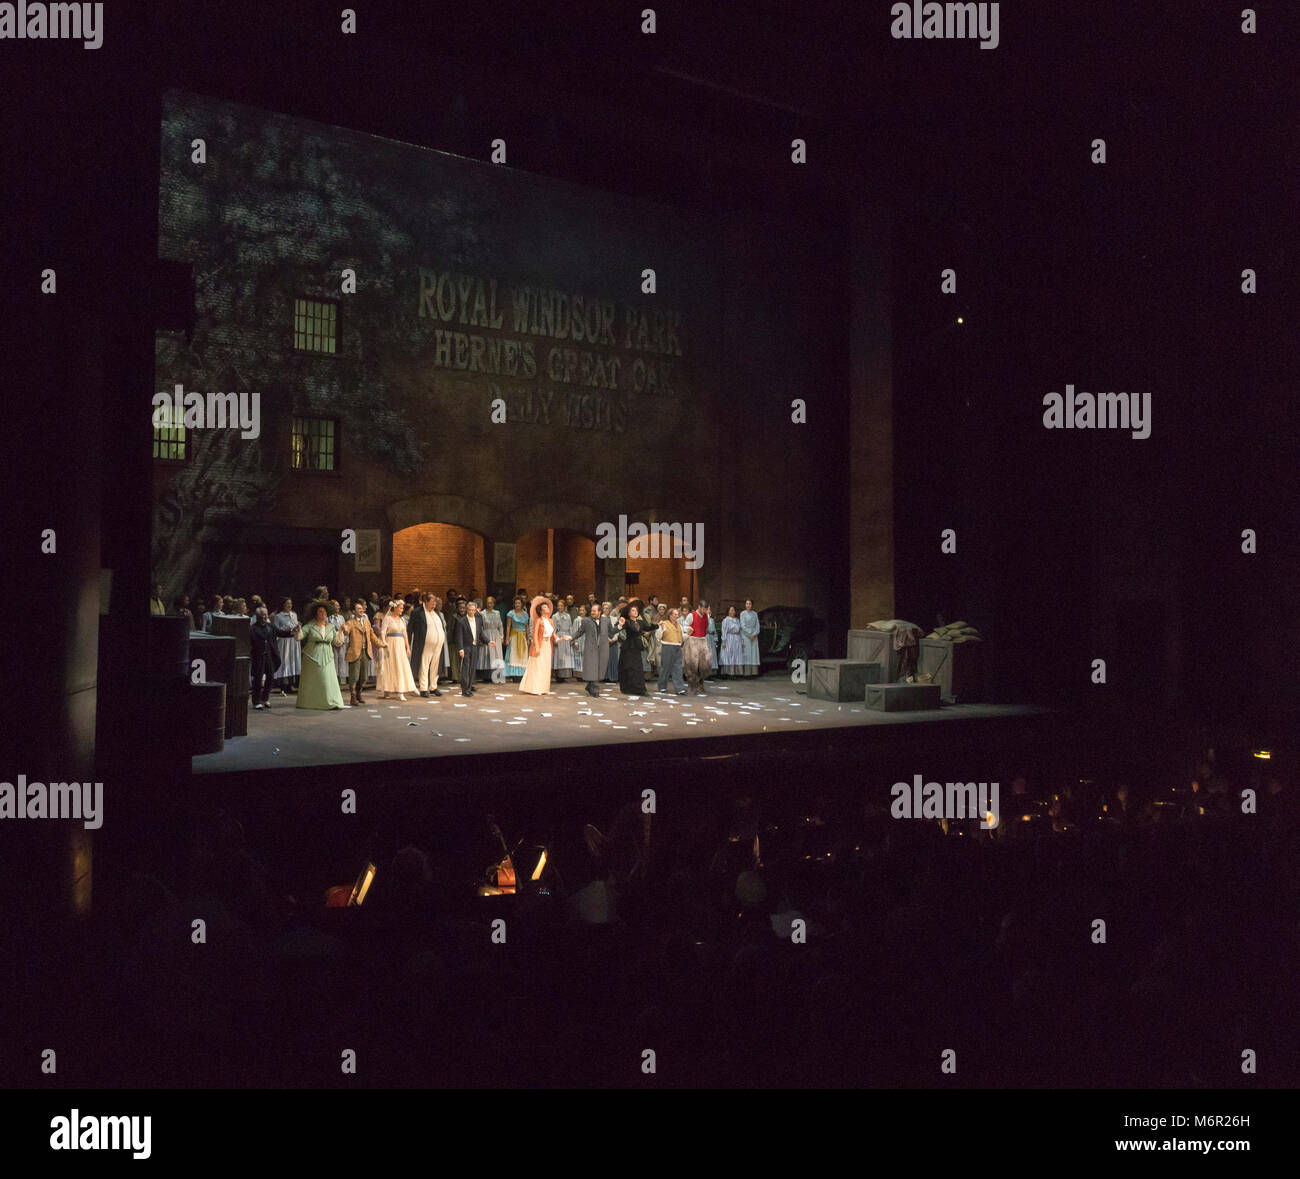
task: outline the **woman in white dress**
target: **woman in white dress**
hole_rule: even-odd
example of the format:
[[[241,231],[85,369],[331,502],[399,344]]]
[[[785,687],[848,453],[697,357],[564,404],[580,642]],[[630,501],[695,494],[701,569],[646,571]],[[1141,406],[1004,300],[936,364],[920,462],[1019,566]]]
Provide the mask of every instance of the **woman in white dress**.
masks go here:
[[[532,620],[529,651],[524,673],[519,686],[521,692],[539,695],[549,693],[555,628],[550,618],[551,604],[542,594],[533,599],[530,613]]]
[[[276,674],[276,680],[281,696],[288,696],[287,684],[296,692],[301,671],[301,631],[298,616],[294,613],[292,600],[287,598],[282,603],[281,610],[271,620],[276,632],[280,666]]]
[[[346,646],[335,647],[335,669],[341,685],[346,684],[347,680]],[[346,620],[343,615],[336,600],[330,600],[328,623],[335,628],[335,633],[341,633]]]
[[[400,599],[393,599],[384,622],[383,639],[385,650],[382,670],[376,688],[385,699],[394,694],[405,703],[407,693],[415,694],[418,690],[411,668],[410,660],[411,650],[406,621],[402,615],[406,603]]]

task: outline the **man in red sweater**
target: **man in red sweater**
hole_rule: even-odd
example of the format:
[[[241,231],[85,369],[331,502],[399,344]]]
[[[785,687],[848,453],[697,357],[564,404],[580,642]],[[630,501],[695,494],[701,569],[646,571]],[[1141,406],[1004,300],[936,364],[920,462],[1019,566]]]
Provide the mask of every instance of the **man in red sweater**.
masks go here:
[[[706,613],[707,602],[701,598],[696,608],[683,622],[683,671],[688,688],[700,695],[706,695],[703,684],[704,677],[712,665],[712,657],[707,639],[708,617]]]

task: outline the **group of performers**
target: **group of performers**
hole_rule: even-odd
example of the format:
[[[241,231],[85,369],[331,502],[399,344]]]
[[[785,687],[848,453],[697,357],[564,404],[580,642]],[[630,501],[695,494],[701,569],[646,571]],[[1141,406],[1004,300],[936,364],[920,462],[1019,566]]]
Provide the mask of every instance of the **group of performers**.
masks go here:
[[[637,598],[605,611],[598,602],[580,608],[576,619],[563,609],[555,616],[549,596],[534,596],[526,612],[521,598],[505,616],[468,600],[464,614],[445,616],[434,593],[427,593],[411,610],[397,597],[372,622],[363,599],[357,599],[347,619],[320,600],[308,607],[306,624],[300,624],[288,601],[272,619],[260,605],[250,627],[253,708],[268,708],[271,677],[282,683],[296,678],[298,709],[337,709],[364,704],[372,663],[379,697],[405,701],[408,695],[440,696],[439,676],[451,663],[458,672],[462,697],[474,696],[476,673],[489,667],[494,683],[517,677],[520,692],[539,696],[551,692],[553,670],[557,679],[582,678],[590,695],[599,696],[598,683],[616,678],[621,692],[633,696],[647,695],[646,672],[657,665],[659,692],[705,694],[704,683],[717,664],[717,633],[707,603],[701,599],[695,607],[648,608]],[[740,617],[732,607],[722,626],[722,669],[725,674],[758,674],[757,617],[748,601]],[[346,706],[339,686],[346,679],[351,696]]]

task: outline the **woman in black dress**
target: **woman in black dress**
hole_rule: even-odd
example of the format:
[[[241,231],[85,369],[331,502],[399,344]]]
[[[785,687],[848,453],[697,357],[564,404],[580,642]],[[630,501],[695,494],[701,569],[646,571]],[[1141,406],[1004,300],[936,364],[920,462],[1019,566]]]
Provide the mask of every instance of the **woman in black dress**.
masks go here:
[[[618,674],[620,690],[625,695],[645,696],[646,690],[642,653],[649,636],[649,624],[643,624],[640,615],[639,603],[635,601],[622,608],[619,633],[623,648],[619,655]]]

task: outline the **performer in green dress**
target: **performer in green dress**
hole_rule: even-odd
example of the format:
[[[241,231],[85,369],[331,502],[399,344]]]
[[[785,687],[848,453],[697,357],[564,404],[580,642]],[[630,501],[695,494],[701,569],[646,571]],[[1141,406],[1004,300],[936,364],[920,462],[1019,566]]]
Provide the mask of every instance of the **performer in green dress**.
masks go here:
[[[341,641],[342,636],[328,620],[329,608],[324,602],[316,602],[311,611],[312,621],[302,628],[302,665],[296,708],[324,710],[344,708],[335,668],[334,650],[336,634]]]

